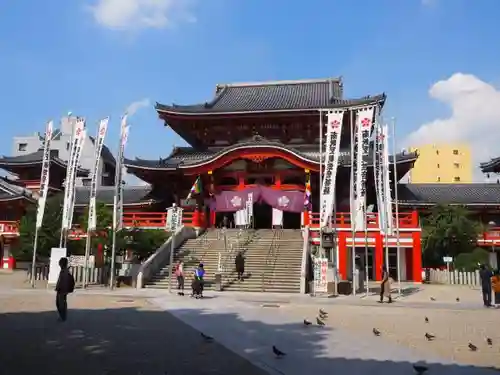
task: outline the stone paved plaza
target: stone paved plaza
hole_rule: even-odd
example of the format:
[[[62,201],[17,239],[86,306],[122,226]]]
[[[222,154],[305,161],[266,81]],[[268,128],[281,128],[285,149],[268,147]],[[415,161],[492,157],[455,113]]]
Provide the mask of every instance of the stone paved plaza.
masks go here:
[[[149,303],[145,299],[75,294],[68,299],[71,309],[68,322],[63,323],[57,322],[53,294],[41,291],[37,293],[22,292],[15,295],[11,293],[0,295],[0,374],[87,375],[164,375],[207,374],[230,375],[236,374],[249,375],[258,375],[266,373],[217,343],[205,344],[198,332]]]
[[[430,303],[425,292],[417,298],[400,299],[392,305],[378,305],[374,297],[337,299],[330,299],[271,294],[215,293],[202,300],[173,296],[164,291],[119,290],[112,293],[101,290],[78,291],[70,297],[70,321],[58,324],[53,306],[54,293],[44,290],[9,290],[0,288],[0,330],[2,337],[0,352],[1,374],[6,373],[79,374],[141,374],[145,375],[168,374],[279,374],[294,375],[314,373],[385,374],[413,374],[412,363],[428,362],[429,374],[486,374],[499,372],[486,367],[500,367],[500,310],[485,309],[475,302],[475,291],[460,294],[465,302],[455,303],[455,293],[432,290],[438,301]],[[330,313],[325,327],[303,326],[304,317],[314,322],[319,306]],[[284,358],[276,360],[271,349],[273,344],[289,354]],[[213,337],[216,343],[206,343],[201,337],[199,330]],[[436,340],[428,343],[424,337],[425,332],[436,334]],[[480,348],[477,352],[468,351],[467,345],[471,341]],[[487,335],[493,339],[494,344],[491,348],[484,342]],[[376,326],[382,333],[381,337],[374,337],[372,330]]]

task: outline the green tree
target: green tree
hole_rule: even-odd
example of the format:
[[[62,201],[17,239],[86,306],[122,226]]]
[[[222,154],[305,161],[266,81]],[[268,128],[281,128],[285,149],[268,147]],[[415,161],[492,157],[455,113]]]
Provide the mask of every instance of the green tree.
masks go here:
[[[454,267],[456,270],[467,271],[474,271],[478,269],[478,264],[485,264],[489,263],[489,253],[487,250],[480,248],[476,248],[470,253],[462,253],[457,256],[454,262]]]
[[[463,207],[458,206],[438,205],[432,209],[430,215],[423,219],[423,231],[422,244],[424,265],[431,266],[443,265],[442,256],[450,256],[454,258],[463,253],[471,253],[476,247],[477,238],[480,231],[480,227],[479,223],[471,219],[468,210]]]
[[[118,232],[116,236],[116,251],[117,255],[123,255],[126,249],[132,250],[136,256],[142,259],[146,258],[165,242],[169,235],[163,230],[146,230],[138,227],[128,229],[124,229]],[[97,202],[96,207],[96,229],[95,234],[92,239],[92,247],[94,248],[101,244],[110,251],[112,246],[112,227],[113,213],[112,208],[101,202]],[[83,229],[87,228],[88,218],[88,207],[79,218],[79,223]],[[85,240],[80,242],[85,246]]]
[[[162,245],[168,238],[170,234],[163,229],[151,230],[152,229],[147,230],[138,228],[131,228],[119,232],[121,242],[128,250],[132,250],[139,260],[144,261]]]
[[[113,212],[112,208],[108,206],[104,203],[98,201],[96,204],[96,229],[92,238],[92,246],[95,247],[100,244],[107,247],[111,247],[112,241],[112,230]],[[89,210],[88,206],[78,218],[78,223],[85,232],[88,225],[88,214]],[[80,241],[84,243],[86,241]]]
[[[59,194],[48,198],[46,203],[43,222],[42,226],[38,233],[38,242],[37,253],[38,257],[50,257],[51,248],[59,246],[62,215],[63,194]],[[26,214],[21,219],[19,228],[20,236],[19,246],[12,250],[16,259],[26,261],[32,259],[35,232],[37,209],[37,205],[31,205],[27,210]]]

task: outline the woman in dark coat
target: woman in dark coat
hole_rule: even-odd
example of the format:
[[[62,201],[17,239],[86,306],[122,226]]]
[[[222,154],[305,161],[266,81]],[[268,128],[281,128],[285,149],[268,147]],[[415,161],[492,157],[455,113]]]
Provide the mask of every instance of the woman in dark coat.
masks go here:
[[[245,259],[241,251],[236,255],[235,260],[235,264],[238,280],[241,281],[243,280],[243,277],[245,265]]]

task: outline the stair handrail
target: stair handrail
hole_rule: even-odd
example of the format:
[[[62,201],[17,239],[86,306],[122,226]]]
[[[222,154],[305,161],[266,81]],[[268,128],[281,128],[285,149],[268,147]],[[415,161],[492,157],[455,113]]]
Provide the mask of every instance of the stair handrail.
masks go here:
[[[264,292],[266,288],[266,276],[269,270],[271,262],[274,268],[276,261],[276,255],[279,245],[277,241],[276,242],[277,238],[281,238],[281,229],[273,229],[273,235],[266,258],[265,265],[262,272],[262,291]]]
[[[234,270],[228,274],[225,272],[231,267],[236,255],[240,252],[245,253],[248,248],[248,244],[254,240],[255,235],[255,231],[245,230],[240,229],[237,234],[236,242],[232,242],[227,250],[223,255],[219,251],[219,260],[218,269],[222,276],[222,284],[224,285],[227,279],[229,279],[234,272]],[[242,239],[242,238],[245,233],[246,238]]]

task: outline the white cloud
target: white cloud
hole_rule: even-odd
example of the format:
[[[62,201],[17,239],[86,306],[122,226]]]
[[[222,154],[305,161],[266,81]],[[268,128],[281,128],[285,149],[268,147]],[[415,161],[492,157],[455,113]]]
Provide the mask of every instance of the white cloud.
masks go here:
[[[159,29],[171,26],[179,22],[195,22],[196,20],[190,11],[192,8],[193,0],[96,0],[93,5],[89,6],[89,9],[93,15],[95,21],[100,25],[107,28],[115,30],[123,30],[153,28]]]
[[[471,147],[475,171],[474,176],[476,181],[485,180],[478,168],[480,162],[487,161],[492,157],[500,156],[500,91],[492,85],[485,82],[472,74],[455,73],[448,79],[436,82],[429,90],[430,97],[444,103],[450,107],[451,115],[447,118],[439,118],[422,125],[408,136],[404,143],[407,146],[416,146],[425,144],[452,143],[466,143]]]
[[[151,101],[149,99],[146,98],[141,100],[132,103],[128,105],[125,111],[128,115],[129,117],[134,115],[137,111],[143,108],[147,107],[151,105]]]

